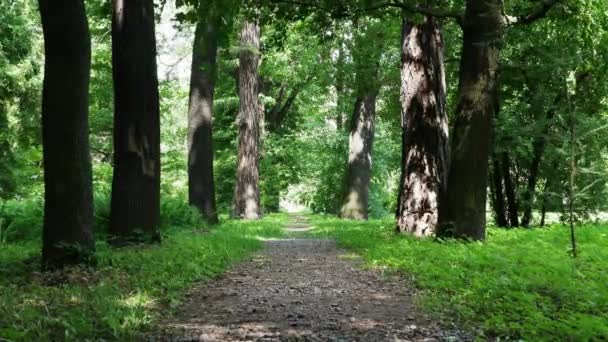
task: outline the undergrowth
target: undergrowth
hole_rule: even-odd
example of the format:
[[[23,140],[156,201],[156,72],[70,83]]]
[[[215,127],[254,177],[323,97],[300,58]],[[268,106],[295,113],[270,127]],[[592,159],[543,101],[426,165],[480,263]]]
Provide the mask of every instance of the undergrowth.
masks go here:
[[[452,320],[479,334],[481,338],[521,339],[529,341],[591,341],[608,339],[608,225],[582,226],[576,230],[581,255],[575,259],[570,258],[567,227],[557,225],[546,229],[523,229],[509,230],[490,228],[486,242],[434,241],[430,239],[419,240],[394,234],[394,219],[359,222],[314,217],[311,222],[316,228],[312,235],[335,238],[341,246],[351,249],[362,255],[370,266],[397,271],[410,278],[421,291],[419,301],[422,306],[442,320]]]
[[[40,251],[39,217],[13,211],[11,221],[29,218],[34,228],[28,228],[13,224],[13,234],[9,240],[0,246],[0,337],[11,341],[110,340],[134,340],[143,332],[154,327],[161,315],[168,316],[170,310],[178,306],[183,295],[195,282],[213,277],[224,271],[227,266],[244,258],[261,247],[261,239],[280,236],[282,232],[281,228],[286,219],[285,215],[272,215],[261,221],[247,222],[227,221],[213,228],[206,228],[187,207],[176,202],[163,203],[162,243],[158,245],[143,245],[117,249],[110,247],[100,235],[96,245],[98,265],[96,269],[74,268],[52,273],[40,273],[39,255]],[[27,204],[31,211],[38,210],[35,204]]]

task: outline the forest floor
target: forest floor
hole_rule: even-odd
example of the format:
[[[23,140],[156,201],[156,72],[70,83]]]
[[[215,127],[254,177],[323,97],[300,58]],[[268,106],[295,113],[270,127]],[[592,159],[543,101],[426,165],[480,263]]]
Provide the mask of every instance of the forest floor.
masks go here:
[[[201,283],[192,289],[175,315],[163,322],[160,333],[150,340],[175,341],[420,341],[469,340],[470,336],[452,327],[440,326],[437,321],[416,309],[414,304],[415,288],[402,277],[390,276],[374,270],[360,268],[362,261],[354,255],[338,248],[333,239],[308,239],[304,234],[313,229],[304,216],[292,215],[289,223],[284,226],[288,238],[265,241],[264,249],[248,262],[237,264],[217,279]]]

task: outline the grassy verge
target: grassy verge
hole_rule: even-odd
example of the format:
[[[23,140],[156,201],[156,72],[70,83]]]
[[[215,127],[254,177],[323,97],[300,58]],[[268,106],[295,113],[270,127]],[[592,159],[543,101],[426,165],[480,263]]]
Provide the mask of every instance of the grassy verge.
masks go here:
[[[414,284],[421,289],[420,304],[429,311],[437,314],[438,319],[453,320],[478,333],[483,337],[499,337],[508,339],[576,341],[603,340],[608,339],[608,226],[583,226],[577,230],[580,252],[580,257],[574,260],[568,256],[568,230],[562,226],[553,226],[549,229],[513,230],[490,229],[486,243],[464,243],[453,241],[418,240],[408,237],[394,236],[392,219],[371,221],[363,223],[316,217],[311,221],[316,228],[312,235],[335,238],[341,246],[351,249],[362,255],[370,266],[381,267],[402,272],[413,280]]]
[[[286,219],[285,215],[273,215],[261,221],[251,222],[228,221],[210,231],[196,230],[192,228],[174,228],[163,231],[162,245],[112,249],[103,240],[97,243],[98,268],[94,270],[76,268],[57,273],[39,273],[38,257],[40,249],[39,243],[32,241],[0,245],[0,337],[13,341],[108,340],[133,340],[141,332],[153,327],[161,315],[168,316],[166,310],[177,306],[183,294],[196,282],[220,274],[229,265],[244,258],[261,247],[260,238],[276,237],[282,234],[281,228]]]

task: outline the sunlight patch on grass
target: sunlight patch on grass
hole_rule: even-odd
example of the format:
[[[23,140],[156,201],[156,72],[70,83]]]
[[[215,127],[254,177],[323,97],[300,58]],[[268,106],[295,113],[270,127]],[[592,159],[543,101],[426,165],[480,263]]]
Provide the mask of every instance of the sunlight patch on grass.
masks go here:
[[[155,301],[145,292],[136,292],[119,301],[122,305],[128,308],[151,308]]]

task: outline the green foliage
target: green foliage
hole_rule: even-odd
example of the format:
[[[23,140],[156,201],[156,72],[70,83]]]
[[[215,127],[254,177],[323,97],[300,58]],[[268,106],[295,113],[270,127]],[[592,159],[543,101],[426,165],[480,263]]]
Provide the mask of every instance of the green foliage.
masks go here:
[[[564,6],[558,6],[549,17],[530,26],[514,27],[508,31],[503,52],[503,63],[501,77],[501,107],[497,122],[495,153],[508,152],[513,162],[512,171],[519,196],[518,200],[523,203],[530,169],[534,154],[534,141],[540,137],[546,138],[546,147],[542,155],[539,182],[535,190],[537,200],[544,198],[549,210],[562,211],[563,199],[567,197],[568,187],[569,122],[573,116],[581,133],[608,124],[606,96],[608,92],[608,43],[608,17],[604,10],[605,0],[583,1],[575,0]],[[605,162],[608,144],[605,134],[598,133],[585,139],[577,148],[581,155],[580,162],[584,170],[594,170],[577,178],[577,186],[580,190],[595,181],[588,197],[579,199],[579,212],[585,216],[608,207],[608,198],[605,194],[607,178]],[[539,200],[533,202],[534,208],[540,208],[543,201]],[[570,47],[565,54],[564,46]]]
[[[605,285],[608,278],[608,225],[589,225],[578,228],[579,258],[574,260],[568,256],[569,244],[567,227],[559,225],[546,229],[512,230],[489,229],[487,242],[464,243],[454,240],[436,241],[395,235],[393,219],[376,220],[364,223],[316,217],[312,222],[317,229],[312,234],[322,237],[335,237],[340,245],[360,253],[370,266],[398,272],[411,279],[421,292],[420,304],[444,320],[454,320],[486,338],[519,339],[532,341],[551,340],[585,341],[605,339],[608,335],[608,290]]]
[[[40,86],[40,69],[41,41],[35,29],[39,24],[36,8],[33,1],[24,1],[8,0],[0,3],[0,198],[10,198],[16,195],[29,193],[31,179],[39,176],[38,170],[32,170],[31,161],[28,157],[37,156],[31,145],[35,145],[38,141],[37,130],[39,126],[37,119],[38,100],[39,96],[37,92]]]
[[[185,292],[196,282],[216,276],[232,263],[242,259],[261,247],[260,239],[280,236],[286,216],[277,215],[257,222],[227,221],[211,231],[202,228],[202,221],[177,221],[165,224],[162,245],[136,247],[127,249],[112,249],[103,241],[97,241],[98,269],[73,268],[53,273],[38,273],[39,242],[34,240],[7,245],[0,247],[0,337],[15,341],[35,341],[132,340],[178,306]],[[164,210],[169,210],[176,216],[182,209],[164,205]]]

